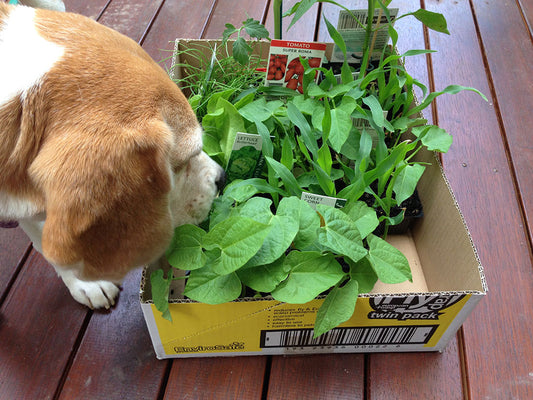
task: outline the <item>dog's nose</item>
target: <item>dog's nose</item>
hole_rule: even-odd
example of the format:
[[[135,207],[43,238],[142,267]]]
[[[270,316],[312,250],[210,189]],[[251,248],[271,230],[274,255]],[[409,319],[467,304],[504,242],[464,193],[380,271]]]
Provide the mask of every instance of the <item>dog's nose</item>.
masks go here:
[[[226,182],[226,175],[224,170],[222,169],[220,169],[220,171],[216,179],[215,183],[218,190],[220,193],[224,189]]]

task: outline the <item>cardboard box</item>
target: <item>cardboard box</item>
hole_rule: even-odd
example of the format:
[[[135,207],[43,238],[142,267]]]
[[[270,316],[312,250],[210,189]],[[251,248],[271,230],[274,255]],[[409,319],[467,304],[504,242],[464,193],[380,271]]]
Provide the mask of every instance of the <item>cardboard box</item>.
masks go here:
[[[317,311],[323,301],[320,297],[306,304],[287,304],[271,299],[246,298],[219,305],[207,305],[180,298],[180,286],[174,287],[170,307],[173,323],[163,319],[152,303],[149,279],[150,268],[144,270],[141,285],[141,305],[156,353],[158,358],[284,354],[377,352],[420,351],[441,351],[487,291],[481,264],[464,220],[437,157],[431,152],[421,151],[417,154],[418,160],[430,163],[419,183],[418,190],[424,209],[424,217],[416,222],[407,235],[389,236],[389,241],[403,252],[408,259],[413,273],[413,282],[391,285],[378,282],[371,293],[360,295],[352,318],[314,341],[312,329]]]

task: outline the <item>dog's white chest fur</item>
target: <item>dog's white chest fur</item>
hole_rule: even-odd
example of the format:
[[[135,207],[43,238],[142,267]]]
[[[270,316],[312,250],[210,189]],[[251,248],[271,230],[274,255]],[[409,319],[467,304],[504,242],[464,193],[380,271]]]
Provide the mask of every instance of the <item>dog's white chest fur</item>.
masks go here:
[[[0,107],[18,95],[24,96],[27,90],[35,86],[62,56],[65,51],[62,47],[46,40],[40,36],[35,26],[35,10],[27,7],[16,7],[8,16],[0,27],[0,84]]]

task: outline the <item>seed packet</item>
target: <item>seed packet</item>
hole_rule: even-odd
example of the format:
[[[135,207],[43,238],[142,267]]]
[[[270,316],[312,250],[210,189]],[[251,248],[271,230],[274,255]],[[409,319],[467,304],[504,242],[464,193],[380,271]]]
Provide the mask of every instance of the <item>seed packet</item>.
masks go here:
[[[304,68],[300,61],[300,57],[307,59],[311,67],[321,67],[324,57],[326,48],[326,44],[313,42],[304,42],[280,40],[272,40],[270,45],[269,64],[267,68],[265,86],[281,86],[296,90],[302,93],[302,84]]]
[[[264,164],[261,150],[262,148],[262,140],[261,135],[238,132],[236,135],[226,170],[226,178],[228,183],[236,179],[248,179],[254,177]]]

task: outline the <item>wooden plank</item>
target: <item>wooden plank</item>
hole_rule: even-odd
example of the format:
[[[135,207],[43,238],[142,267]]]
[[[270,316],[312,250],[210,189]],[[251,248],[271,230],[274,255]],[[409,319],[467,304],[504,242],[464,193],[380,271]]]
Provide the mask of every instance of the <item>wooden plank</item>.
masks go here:
[[[234,0],[218,0],[215,5],[212,16],[209,20],[203,33],[202,38],[211,39],[217,39],[222,37],[223,32],[225,29],[225,24],[230,23],[237,27],[242,26],[242,22],[251,17],[260,21],[263,21],[266,14],[268,5],[270,4],[268,0],[240,0],[237,7]]]
[[[458,344],[455,338],[442,353],[416,353],[374,354],[370,355],[369,375],[367,385],[371,400],[394,398],[416,400],[437,399],[455,400],[463,399],[462,381],[460,360],[458,354]]]
[[[0,310],[0,398],[5,399],[47,399],[53,397],[76,342],[78,334],[84,323],[88,310],[74,301],[53,269],[39,254],[32,252],[26,266],[22,271]]]
[[[147,35],[143,43],[143,47],[157,63],[172,56],[172,52],[174,47],[174,40],[178,38],[200,38],[204,25],[207,19],[214,0],[198,0],[193,3],[185,1],[166,1],[163,5],[158,16]],[[161,64],[168,69],[171,65],[170,60]]]
[[[66,11],[84,15],[95,20],[97,20],[100,15],[104,10],[109,0],[94,0],[90,1],[82,0],[64,0]]]
[[[164,0],[138,0],[134,2],[126,0],[114,0],[105,11],[99,22],[137,41],[141,40],[145,32],[163,1]]]
[[[493,101],[486,103],[472,93],[438,98],[437,106],[440,125],[454,135],[454,146],[443,158],[446,172],[468,225],[485,269],[489,292],[464,324],[465,357],[469,391],[467,395],[472,399],[495,398],[533,398],[533,385],[531,375],[533,368],[531,333],[533,329],[533,320],[530,313],[533,302],[533,283],[531,254],[509,166]],[[449,2],[425,1],[428,9],[446,14],[451,33],[451,37],[430,33],[431,47],[439,51],[433,57],[433,72],[438,90],[451,83],[474,86],[490,97],[491,92],[468,2]],[[500,47],[508,47],[510,36],[504,35],[501,30],[510,29],[502,13],[496,8],[497,2],[491,2],[491,13],[501,18],[506,27],[494,26],[495,31],[489,33],[500,39]],[[530,107],[516,98],[511,100],[516,108]],[[498,75],[498,68],[491,67],[490,75]]]
[[[516,177],[522,200],[526,219],[529,227],[530,241],[533,241],[533,174],[533,145],[530,138],[530,128],[533,124],[533,115],[529,106],[533,103],[533,88],[531,84],[533,52],[532,39],[522,12],[516,3],[508,4],[500,2],[487,2],[478,0],[473,2],[474,10],[491,74],[499,109],[515,171]]]
[[[30,241],[21,228],[7,229],[0,228],[0,276],[2,277],[0,280],[0,300],[4,298],[5,292],[9,287],[13,275],[17,273],[19,264],[23,259],[30,245]]]
[[[196,399],[215,400],[238,399],[260,399],[262,395],[264,374],[267,363],[267,357],[243,357],[213,358],[174,359],[164,399]]]
[[[60,399],[100,399],[104,400],[123,399],[156,399],[164,380],[164,375],[168,362],[156,360],[139,302],[139,289],[141,270],[129,274],[125,280],[117,305],[109,312],[94,312],[61,392]]]
[[[524,19],[524,23],[525,23],[528,29],[530,37],[533,41],[533,4],[531,1],[523,0],[517,0],[517,2],[519,6]]]
[[[322,354],[320,355],[294,356],[273,356],[269,382],[268,395],[268,400],[285,399],[320,399],[325,400],[364,399],[364,354]]]

